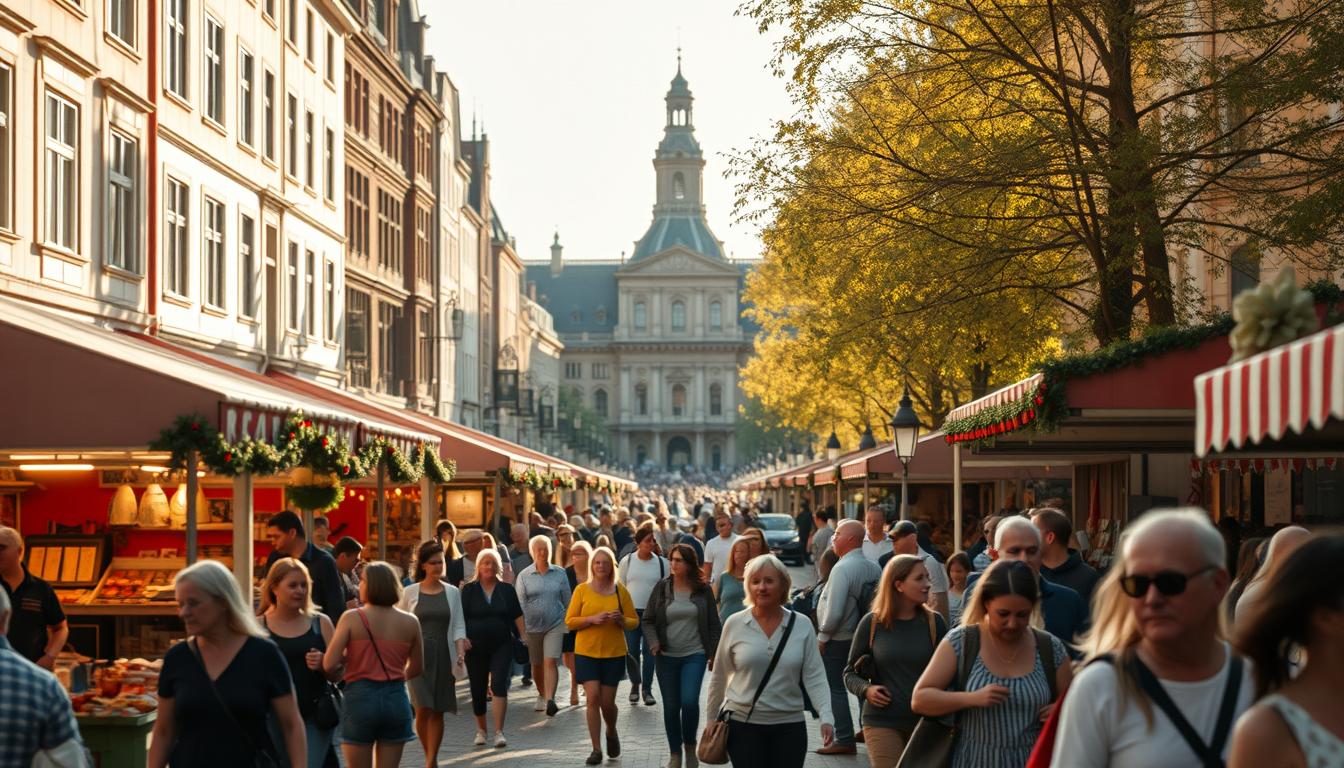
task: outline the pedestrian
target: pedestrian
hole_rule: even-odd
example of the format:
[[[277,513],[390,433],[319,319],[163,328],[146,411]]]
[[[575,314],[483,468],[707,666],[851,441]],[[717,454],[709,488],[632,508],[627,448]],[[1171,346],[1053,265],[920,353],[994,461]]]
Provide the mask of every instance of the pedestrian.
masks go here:
[[[1223,539],[1202,509],[1150,511],[1129,526],[1118,543],[1116,559],[1094,593],[1095,621],[1082,643],[1089,664],[1078,675],[1063,703],[1053,753],[1054,768],[1168,768],[1219,763],[1226,758],[1226,738],[1234,718],[1250,706],[1254,693],[1249,668],[1220,635],[1220,605],[1228,586]],[[1184,721],[1189,730],[1178,726],[1173,718]],[[1182,732],[1199,740],[1193,744]],[[1319,582],[1306,588],[1323,589]]]
[[[342,615],[324,657],[324,666],[329,674],[344,667],[344,708],[341,727],[341,744],[346,766],[350,768],[395,768],[399,763],[406,743],[415,739],[412,708],[406,690],[406,681],[419,677],[425,668],[421,629],[415,616],[398,608],[403,589],[392,565],[382,561],[367,563],[360,586],[360,607]]]
[[[811,534],[808,544],[810,556],[814,565],[818,564],[822,556],[830,547],[831,540],[834,533],[834,526],[835,514],[833,508],[829,507],[819,508],[814,515],[815,530]]]
[[[635,549],[620,560],[618,571],[620,580],[630,594],[638,617],[642,618],[643,612],[654,586],[667,577],[669,566],[667,560],[655,553],[656,542],[655,529],[651,526],[644,526],[638,529],[633,540]],[[637,627],[626,634],[627,651],[626,662],[628,676],[632,687],[629,696],[630,703],[634,704],[640,701],[641,685],[644,705],[652,706],[657,703],[652,693],[652,683],[655,671],[653,657],[648,646],[644,641],[644,633]]]
[[[1224,607],[1229,625],[1234,625],[1237,606],[1245,589],[1258,573],[1263,564],[1268,541],[1266,537],[1253,537],[1243,540],[1238,556],[1237,571],[1224,602]]]
[[[599,734],[605,720],[606,752],[608,758],[618,757],[621,750],[616,728],[617,716],[615,697],[618,684],[625,675],[626,633],[638,627],[638,618],[629,592],[617,581],[615,556],[608,547],[598,547],[589,560],[589,578],[575,589],[566,614],[566,625],[575,632],[576,677],[584,687],[587,703],[587,722],[592,750],[585,764],[596,765],[602,762],[603,753],[599,743]]]
[[[687,755],[686,766],[694,766],[699,722],[699,696],[708,661],[714,657],[722,628],[712,594],[703,580],[703,571],[692,547],[686,544],[676,544],[669,555],[670,576],[659,582],[652,591],[641,619],[641,627],[647,644],[654,656],[663,705],[663,720],[671,755],[667,768],[681,768],[683,748]]]
[[[933,539],[934,532],[932,524],[925,520],[916,521],[917,541],[919,547],[924,553],[929,555],[937,562],[941,565],[946,562],[946,557],[938,548]]]
[[[498,578],[502,582],[512,584],[516,573],[511,566],[512,558],[508,548],[504,544],[498,543],[493,535],[487,532],[482,536],[482,548],[495,551],[499,556],[502,569]]]
[[[1090,617],[1088,606],[1075,591],[1039,576],[1040,614],[1044,628],[1070,647],[1071,656],[1076,653],[1071,646],[1087,629]],[[1002,519],[996,527],[994,553],[996,559],[1022,561],[1039,575],[1042,562],[1042,542],[1040,530],[1026,518],[1014,515]],[[981,573],[973,573],[968,578],[967,589],[973,589]]]
[[[750,527],[740,536],[747,541],[748,550],[746,555],[748,560],[770,551],[765,539],[763,531],[757,527]]]
[[[1266,597],[1259,602],[1254,615],[1246,615],[1236,641],[1255,669],[1256,697],[1265,697],[1241,717],[1234,733],[1228,764],[1229,768],[1258,768],[1269,765],[1296,768],[1344,765],[1344,710],[1340,706],[1340,692],[1344,683],[1344,582],[1340,578],[1340,563],[1344,561],[1344,536],[1336,534],[1306,541],[1287,559],[1266,585]],[[1305,663],[1293,676],[1293,648],[1304,649]]]
[[[990,565],[964,608],[962,625],[951,630],[940,644],[916,685],[911,705],[914,712],[924,717],[943,717],[956,714],[956,738],[950,764],[952,768],[1020,768],[1026,763],[1057,696],[1068,688],[1072,675],[1065,647],[1058,638],[1029,625],[1041,597],[1038,577],[1026,563],[1007,560]],[[957,690],[961,678],[967,681],[963,689]]]
[[[967,580],[972,569],[971,558],[964,552],[957,552],[947,561],[946,568],[949,580],[948,599],[948,626],[959,626],[963,607],[967,593]]]
[[[998,525],[1005,518],[1001,515],[992,515],[985,519],[982,531],[983,536],[982,543],[985,545],[972,555],[973,572],[978,572],[986,570],[994,559],[992,552]]]
[[[572,525],[565,523],[558,526],[556,530],[557,542],[553,559],[553,563],[563,569],[569,567],[571,560],[571,552],[576,540],[578,540],[575,529]]]
[[[55,592],[48,582],[32,574],[23,563],[24,541],[16,529],[0,525],[0,584],[9,599],[11,611],[8,641],[14,652],[49,671],[54,670],[55,660],[68,639],[69,631],[65,613]]]
[[[1265,584],[1273,577],[1282,563],[1286,561],[1293,551],[1308,539],[1309,533],[1306,529],[1299,526],[1288,526],[1276,532],[1270,539],[1263,564],[1253,579],[1246,585],[1237,603],[1238,611],[1245,610],[1248,614],[1253,613],[1256,602],[1261,598]]]
[[[439,542],[443,549],[445,562],[450,562],[463,556],[457,544],[458,532],[456,525],[448,520],[440,520],[436,525],[435,539]]]
[[[558,682],[558,664],[563,651],[563,640],[566,630],[564,619],[571,595],[571,587],[564,571],[551,563],[552,555],[551,539],[544,535],[536,535],[528,542],[533,563],[519,573],[515,582],[517,596],[523,612],[525,635],[533,679],[538,682],[538,696],[534,710],[546,712],[548,717],[554,716],[559,710],[554,700]]]
[[[704,545],[706,578],[708,583],[713,584],[717,581],[719,575],[727,566],[730,552],[733,542],[739,537],[733,532],[731,517],[725,512],[719,511],[714,514],[713,521],[718,535],[708,540]]]
[[[1041,575],[1052,583],[1067,587],[1077,592],[1085,604],[1089,603],[1096,584],[1100,577],[1096,570],[1083,561],[1079,552],[1069,548],[1073,527],[1069,517],[1057,508],[1035,508],[1030,519],[1040,532],[1042,540],[1042,564],[1040,570]]]
[[[884,556],[892,553],[892,547],[887,528],[886,514],[882,508],[875,506],[870,506],[865,510],[863,525],[865,530],[865,534],[862,540],[862,555],[876,563]],[[913,522],[909,525],[914,526]]]
[[[808,556],[807,546],[813,532],[814,518],[809,500],[805,498],[801,500],[798,511],[795,516],[795,524],[799,539],[803,543],[804,549],[804,559]]]
[[[865,526],[854,520],[846,520],[838,524],[831,546],[839,557],[829,576],[818,602],[817,613],[817,639],[829,692],[829,708],[834,715],[834,742],[819,748],[818,754],[855,754],[857,750],[855,734],[844,677],[844,672],[855,631],[861,617],[869,612],[882,572],[877,563],[865,555]]]
[[[943,566],[929,553],[921,548],[918,543],[918,529],[916,524],[907,519],[893,524],[888,535],[890,542],[889,551],[877,560],[880,567],[884,567],[889,560],[900,554],[907,554],[920,557],[924,563],[930,578],[931,587],[929,607],[943,616],[946,621],[949,617],[949,583]]]
[[[731,720],[727,740],[727,752],[732,765],[740,767],[801,768],[806,761],[807,743],[803,690],[819,708],[820,732],[824,748],[832,745],[835,735],[826,674],[817,646],[817,636],[809,623],[784,607],[792,584],[786,567],[772,554],[753,559],[746,568],[748,610],[732,615],[724,625],[712,666],[706,709],[712,718],[722,713]]]
[[[510,527],[510,545],[507,552],[515,576],[532,563],[532,557],[528,552],[529,527],[521,523],[517,523]]]
[[[586,541],[577,541],[570,551],[570,562],[565,568],[565,575],[570,588],[571,601],[578,584],[587,581],[589,574],[588,566],[593,550],[592,546]],[[576,633],[566,625],[566,632],[562,641],[562,654],[564,663],[569,672],[571,682],[570,697],[570,706],[578,706],[578,695],[581,688],[577,680],[575,654],[575,641]]]
[[[332,555],[307,541],[302,522],[297,514],[289,510],[283,510],[272,515],[266,523],[267,535],[273,548],[267,559],[267,570],[277,560],[283,557],[292,557],[300,560],[307,567],[312,583],[312,599],[335,625],[346,609],[346,601],[339,572]]]
[[[347,610],[358,607],[358,570],[363,549],[362,545],[352,537],[344,536],[334,545],[332,554],[340,579],[345,608]]]
[[[931,659],[939,641],[947,632],[947,622],[926,606],[931,586],[927,568],[920,556],[902,555],[891,559],[883,570],[872,611],[862,618],[856,628],[844,674],[846,689],[866,702],[862,712],[862,727],[870,764],[874,768],[894,768],[918,720],[911,708],[911,701],[916,683]]]
[[[333,741],[335,722],[325,727],[317,723],[318,701],[327,695],[330,680],[340,680],[340,669],[328,673],[322,665],[324,653],[334,633],[334,627],[326,615],[317,610],[311,599],[311,581],[305,566],[296,558],[281,558],[271,565],[261,590],[261,626],[279,649],[288,666],[306,738],[308,768],[321,768]],[[277,720],[268,721],[273,741],[282,742]]]
[[[314,546],[328,554],[332,554],[332,545],[329,540],[331,532],[329,521],[325,516],[316,516],[313,521],[313,533],[312,538]]]
[[[189,638],[172,646],[164,656],[158,684],[159,705],[150,744],[148,767],[232,768],[254,764],[263,753],[276,762],[282,750],[291,766],[307,766],[307,749],[304,728],[288,666],[278,647],[265,636],[231,572],[216,560],[202,560],[178,572],[174,580],[177,613]],[[279,748],[272,743],[266,721],[268,714],[276,718],[283,740]]]
[[[483,549],[477,554],[473,579],[462,587],[461,595],[467,640],[466,667],[477,730],[474,741],[475,746],[485,746],[486,740],[487,682],[493,697],[491,703],[494,731],[493,744],[498,749],[507,745],[503,730],[507,708],[507,695],[514,658],[514,640],[523,636],[524,630],[522,609],[513,586],[500,580],[499,575],[504,570],[503,562],[497,549]]]
[[[740,537],[730,548],[726,567],[713,584],[713,591],[719,616],[721,623],[733,614],[745,609],[745,569],[749,559],[750,544],[745,537]]]
[[[464,613],[459,589],[444,581],[447,554],[440,539],[431,539],[418,546],[413,574],[414,582],[403,590],[397,608],[415,616],[420,625],[424,664],[422,674],[408,682],[408,692],[415,715],[415,730],[424,749],[426,764],[432,768],[437,765],[437,755],[443,738],[445,713],[457,713],[456,681],[466,677],[465,668],[466,637]]]
[[[42,764],[35,761],[35,756],[44,753],[61,765],[77,766],[86,764],[84,749],[71,705],[69,694],[52,673],[37,666],[15,650],[6,637],[14,613],[7,590],[0,590],[0,682],[0,721],[6,725],[0,729],[0,766],[20,768]]]

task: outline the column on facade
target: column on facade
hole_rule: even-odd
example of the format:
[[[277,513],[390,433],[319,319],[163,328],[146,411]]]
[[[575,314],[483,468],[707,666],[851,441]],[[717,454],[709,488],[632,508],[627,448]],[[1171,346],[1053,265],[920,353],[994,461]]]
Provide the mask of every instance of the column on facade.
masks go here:
[[[661,287],[654,290],[649,311],[649,324],[652,335],[656,338],[661,337],[664,332],[663,323],[664,314],[663,295],[663,291]]]
[[[622,292],[619,297],[618,305],[618,320],[619,338],[627,338],[630,334],[633,323],[632,301],[629,294]]]
[[[736,457],[735,436],[735,432],[731,430],[726,434],[726,446],[724,460],[724,465],[730,467],[735,466],[737,462]]]
[[[664,398],[664,388],[665,384],[662,365],[652,366],[651,375],[651,380],[649,388],[650,414],[655,421],[662,421],[665,417],[663,406]]]
[[[731,424],[735,422],[737,417],[736,404],[736,368],[729,367],[726,372],[726,380],[724,383],[722,394],[722,414],[727,417],[728,422]]]
[[[651,444],[649,448],[649,458],[657,465],[662,466],[664,462],[662,448],[663,434],[661,429],[653,429],[651,439]]]
[[[704,338],[707,322],[707,307],[705,297],[705,293],[703,288],[696,288],[692,303],[692,309],[694,336],[698,338]]]
[[[694,370],[692,385],[693,391],[688,403],[688,407],[696,422],[703,424],[707,414],[707,395],[705,370],[703,366],[697,366]]]
[[[695,453],[692,459],[692,464],[702,467],[708,467],[709,463],[706,451],[705,432],[703,428],[695,430],[694,449]]]
[[[618,427],[631,421],[635,412],[632,375],[630,366],[622,366],[618,367],[620,405],[617,411],[619,415],[617,425]]]
[[[634,455],[632,454],[631,447],[630,433],[624,430],[619,433],[618,442],[619,460],[626,463],[633,464],[635,459]]]

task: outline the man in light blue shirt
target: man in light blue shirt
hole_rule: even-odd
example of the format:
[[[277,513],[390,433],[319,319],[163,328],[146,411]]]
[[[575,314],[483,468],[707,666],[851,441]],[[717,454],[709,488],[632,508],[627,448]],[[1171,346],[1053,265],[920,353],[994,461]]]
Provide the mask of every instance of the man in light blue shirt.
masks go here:
[[[817,609],[818,641],[830,691],[831,707],[835,722],[835,738],[833,743],[817,750],[818,754],[856,754],[855,732],[843,676],[856,626],[869,607],[859,604],[866,592],[869,600],[881,575],[881,568],[872,560],[866,557],[863,549],[864,525],[855,520],[846,520],[839,523],[832,538],[832,546],[839,558],[822,590]]]

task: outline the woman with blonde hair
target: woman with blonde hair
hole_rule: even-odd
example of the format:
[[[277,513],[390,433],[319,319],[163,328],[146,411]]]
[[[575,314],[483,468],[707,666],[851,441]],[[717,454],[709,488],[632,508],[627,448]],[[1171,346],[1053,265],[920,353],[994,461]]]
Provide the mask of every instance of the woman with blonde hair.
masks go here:
[[[754,543],[747,537],[739,537],[732,544],[729,550],[727,566],[712,586],[718,608],[720,623],[725,622],[729,616],[745,609],[745,568],[752,558],[751,553]]]
[[[286,557],[272,563],[262,588],[261,601],[261,623],[281,652],[289,667],[301,716],[304,721],[308,755],[308,768],[319,768],[323,765],[334,735],[336,722],[318,724],[319,701],[328,693],[329,681],[340,680],[340,669],[327,673],[322,665],[324,652],[334,633],[334,628],[329,618],[317,609],[311,598],[312,583],[306,566],[298,559]],[[273,738],[279,738],[276,720],[270,722]]]
[[[629,592],[616,580],[616,557],[608,547],[598,547],[589,560],[589,578],[575,589],[566,614],[566,625],[575,632],[576,676],[584,688],[588,704],[587,721],[592,749],[585,764],[596,765],[602,763],[603,753],[599,743],[599,733],[605,719],[607,757],[614,758],[620,755],[620,743],[616,732],[617,712],[615,698],[617,686],[625,676],[626,633],[638,627],[638,618]]]
[[[589,576],[589,563],[594,548],[586,541],[581,540],[574,543],[569,552],[569,562],[565,567],[565,573],[570,589],[571,599],[579,584],[587,581]],[[578,694],[581,689],[577,679],[575,653],[575,632],[566,626],[567,631],[562,640],[562,658],[571,678],[570,705],[577,706],[579,702]]]
[[[421,627],[415,616],[397,608],[403,590],[392,564],[376,560],[366,565],[360,587],[360,608],[347,611],[341,616],[324,658],[324,665],[329,674],[344,666],[345,695],[341,740],[346,765],[352,768],[394,768],[400,761],[405,743],[416,739],[412,729],[413,715],[405,682],[420,677],[424,667]]]
[[[283,738],[283,752],[292,767],[309,765],[304,727],[286,659],[258,625],[231,572],[216,560],[203,560],[178,572],[174,580],[178,612],[189,638],[169,648],[160,671],[158,716],[154,724],[148,763],[149,768],[171,766],[231,767],[255,764],[263,752],[278,761],[279,755],[265,724],[268,713],[275,717]]]
[[[507,744],[503,731],[507,707],[507,696],[513,657],[513,639],[524,635],[523,611],[513,586],[501,580],[504,567],[498,551],[487,547],[476,554],[474,578],[462,587],[461,599],[466,625],[466,668],[477,730],[474,742],[476,746],[486,745],[487,683],[493,695],[492,706],[495,748],[504,748]]]
[[[896,765],[919,719],[910,707],[915,686],[933,656],[938,643],[947,632],[947,625],[942,616],[929,609],[926,604],[931,588],[930,576],[923,559],[914,555],[897,555],[886,564],[879,581],[872,612],[864,616],[857,625],[843,676],[846,689],[866,702],[862,712],[862,727],[870,764],[874,768],[891,768]]]

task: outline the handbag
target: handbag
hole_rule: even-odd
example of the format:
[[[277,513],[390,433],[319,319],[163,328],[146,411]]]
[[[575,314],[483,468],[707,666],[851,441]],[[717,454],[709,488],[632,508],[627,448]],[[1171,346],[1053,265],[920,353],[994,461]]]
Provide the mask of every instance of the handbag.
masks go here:
[[[955,715],[949,721],[942,718],[921,717],[912,733],[895,768],[947,768],[950,764],[956,734]],[[978,653],[980,642],[979,627],[971,624],[963,635],[962,649],[958,657],[957,689],[965,691],[973,662]]]
[[[243,736],[245,741],[254,753],[253,768],[281,768],[281,764],[274,750],[274,744],[267,744],[265,749],[258,745],[249,733],[234,716],[219,692],[214,680],[211,679],[208,671],[194,639],[191,639],[188,646],[197,660],[215,698],[227,718]]]
[[[323,689],[316,699],[313,717],[313,724],[318,728],[324,730],[334,729],[340,723],[343,712],[343,692],[331,682],[323,678]],[[320,621],[319,617],[313,617],[309,630],[321,636]],[[263,627],[274,639],[275,635],[270,629],[264,617],[262,618]]]
[[[729,711],[726,707],[722,707],[714,720],[710,722],[702,733],[696,749],[696,755],[700,762],[715,765],[721,765],[728,762],[727,746],[728,734],[731,720]],[[744,722],[749,721],[758,700],[763,693],[788,641],[797,617],[796,613],[790,612],[790,617],[784,633],[756,690]]]

